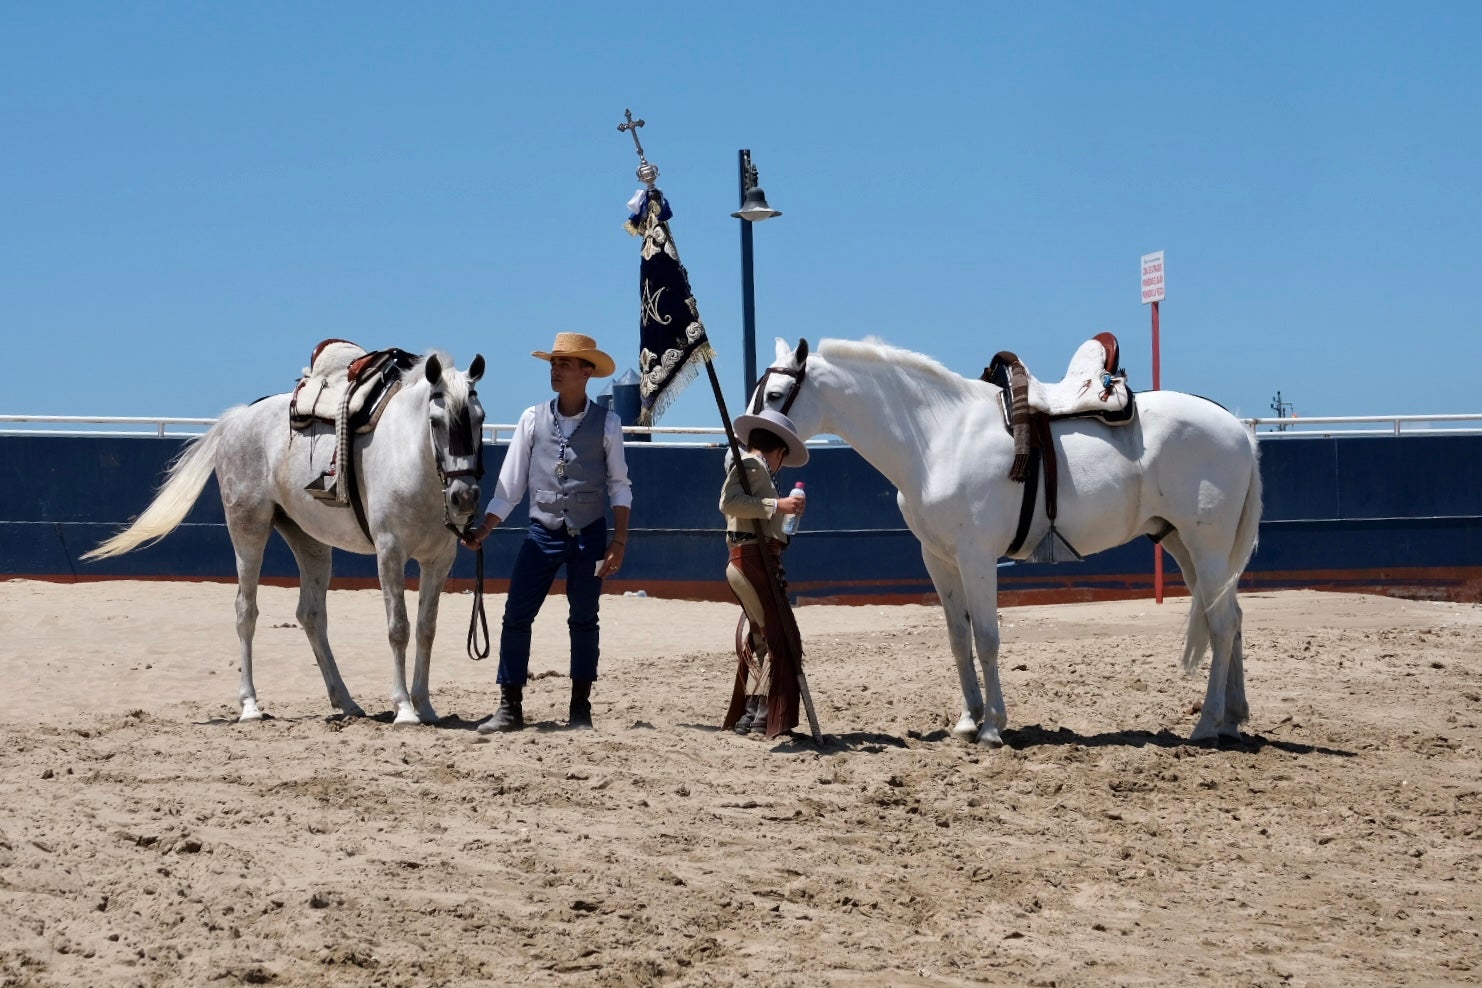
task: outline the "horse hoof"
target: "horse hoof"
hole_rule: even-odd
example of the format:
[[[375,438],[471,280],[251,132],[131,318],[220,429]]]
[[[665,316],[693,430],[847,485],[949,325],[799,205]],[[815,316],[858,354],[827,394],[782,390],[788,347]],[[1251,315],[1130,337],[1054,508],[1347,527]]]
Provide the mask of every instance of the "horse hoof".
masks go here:
[[[239,716],[238,723],[246,723],[259,722],[263,719],[263,715],[261,711],[255,703],[245,703]]]
[[[1196,743],[1217,741],[1222,732],[1220,726],[1212,722],[1201,721],[1190,735],[1190,741]]]
[[[422,726],[423,722],[420,716],[413,711],[403,710],[398,713],[394,720],[393,725],[397,727],[410,726]]]
[[[977,738],[979,727],[978,722],[972,717],[964,715],[952,730],[952,735],[959,740],[970,743]]]
[[[976,740],[978,745],[991,748],[999,748],[1003,746],[1003,742],[998,729],[989,725],[985,725],[979,732]]]

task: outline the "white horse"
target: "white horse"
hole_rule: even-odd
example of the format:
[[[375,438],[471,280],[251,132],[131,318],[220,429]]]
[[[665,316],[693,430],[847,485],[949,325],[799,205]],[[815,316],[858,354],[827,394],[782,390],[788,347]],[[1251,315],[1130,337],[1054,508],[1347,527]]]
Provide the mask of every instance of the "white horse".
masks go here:
[[[777,360],[759,382],[751,406],[786,410],[804,437],[825,433],[842,437],[898,489],[898,503],[905,521],[921,543],[925,563],[943,606],[965,706],[952,733],[962,739],[998,747],[1007,718],[998,672],[997,564],[1015,537],[1025,486],[1007,479],[1015,453],[995,384],[960,377],[924,355],[872,342],[825,340],[812,355],[803,340],[794,352],[778,339]],[[1159,537],[1182,571],[1193,601],[1182,660],[1185,671],[1192,675],[1212,641],[1213,655],[1205,700],[1192,739],[1237,738],[1248,713],[1243,674],[1241,612],[1234,589],[1256,545],[1262,505],[1256,438],[1230,413],[1209,400],[1168,390],[1138,393],[1135,420],[1115,428],[1091,419],[1058,420],[1051,429],[1060,463],[1057,532],[1083,555],[1106,550],[1143,535]],[[1034,547],[1049,530],[1042,487],[1025,547]],[[975,645],[981,666],[987,706],[971,659]]]
[[[457,371],[449,358],[433,353],[405,372],[403,387],[387,401],[374,430],[355,439],[352,449],[367,535],[353,507],[320,501],[305,490],[327,466],[336,443],[333,426],[317,426],[307,435],[290,429],[290,394],[282,394],[228,410],[209,431],[181,450],[155,499],[131,525],[82,557],[86,559],[116,556],[166,536],[183,522],[213,472],[217,477],[237,566],[236,624],[241,655],[240,722],[262,718],[253,681],[253,637],[258,616],[257,595],[263,554],[274,528],[288,543],[300,570],[298,617],[318,662],[332,707],[349,716],[365,716],[342,680],[327,638],[326,594],[331,580],[332,547],[376,557],[394,663],[391,697],[397,725],[437,722],[429,694],[429,668],[441,592],[459,546],[454,530],[463,528],[479,504],[483,412],[473,386],[485,370],[483,356],[477,356],[466,373]],[[417,559],[420,575],[414,675],[410,692],[406,680],[406,651],[410,632],[404,594],[407,559]]]

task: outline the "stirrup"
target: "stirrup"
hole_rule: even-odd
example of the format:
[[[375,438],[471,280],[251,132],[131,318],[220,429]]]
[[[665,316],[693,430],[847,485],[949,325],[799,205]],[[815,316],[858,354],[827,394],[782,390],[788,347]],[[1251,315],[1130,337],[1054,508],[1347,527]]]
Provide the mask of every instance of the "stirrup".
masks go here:
[[[1027,563],[1058,563],[1074,561],[1082,561],[1084,557],[1067,541],[1060,535],[1052,522],[1049,532],[1023,561]]]
[[[325,472],[305,486],[304,490],[317,499],[342,504],[348,507],[348,502],[339,502],[337,498],[337,482],[335,473]]]

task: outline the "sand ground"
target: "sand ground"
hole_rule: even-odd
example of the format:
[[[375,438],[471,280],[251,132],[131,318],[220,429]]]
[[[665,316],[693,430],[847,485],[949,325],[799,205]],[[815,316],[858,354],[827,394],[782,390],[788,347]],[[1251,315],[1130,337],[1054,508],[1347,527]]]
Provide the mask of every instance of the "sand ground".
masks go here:
[[[961,700],[939,610],[925,606],[800,607],[812,694],[826,737],[755,741],[716,730],[730,691],[735,605],[605,597],[602,677],[593,694],[597,731],[567,731],[563,599],[541,615],[524,733],[485,739],[472,729],[496,704],[495,665],[464,656],[469,597],[447,596],[432,675],[439,726],[392,728],[383,606],[378,591],[334,591],[330,631],[349,687],[372,717],[335,718],[294,614],[295,591],[264,588],[255,667],[264,722],[235,724],[238,671],[231,585],[122,582],[76,585],[0,581],[0,668],[9,687],[0,715],[0,986],[287,985],[1450,985],[1482,982],[1482,607],[1299,591],[1244,596],[1250,723],[1242,744],[1187,745],[1205,682],[1177,669],[1186,599],[1005,609],[1001,670],[1010,717],[1005,748],[987,751],[950,738]],[[503,598],[488,600],[495,633]]]

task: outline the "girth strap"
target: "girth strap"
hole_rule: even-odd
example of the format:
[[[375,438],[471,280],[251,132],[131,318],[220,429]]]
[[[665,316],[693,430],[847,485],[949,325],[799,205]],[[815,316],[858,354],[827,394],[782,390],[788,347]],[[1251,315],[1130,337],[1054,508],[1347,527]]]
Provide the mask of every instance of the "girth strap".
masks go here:
[[[1052,534],[1057,516],[1058,492],[1058,458],[1055,454],[1050,429],[1050,418],[1045,415],[1036,413],[1029,416],[1029,447],[1024,463],[1024,492],[1015,536],[1005,555],[1012,556],[1023,547],[1033,520],[1041,461],[1044,465],[1046,502],[1046,512],[1051,524]]]
[[[370,530],[361,495],[358,474],[356,470],[353,454],[353,440],[346,436],[343,461],[339,465],[340,475],[347,487],[349,501],[354,511],[357,523],[375,551],[375,542]]]

